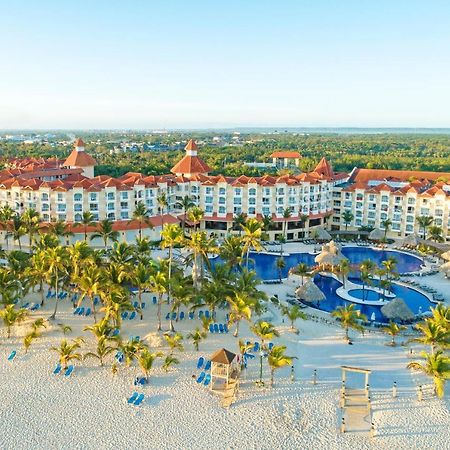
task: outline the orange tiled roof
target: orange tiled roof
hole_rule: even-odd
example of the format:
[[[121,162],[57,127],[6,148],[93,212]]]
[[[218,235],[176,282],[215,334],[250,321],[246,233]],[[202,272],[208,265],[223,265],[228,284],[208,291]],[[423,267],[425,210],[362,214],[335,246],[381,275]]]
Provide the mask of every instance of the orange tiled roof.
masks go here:
[[[301,158],[301,157],[300,153],[292,151],[275,151],[277,152],[273,152],[270,156],[272,158],[292,158],[294,159]]]
[[[196,140],[190,139],[186,145],[185,148],[185,150],[198,150],[198,147],[195,141]]]
[[[198,174],[207,173],[212,170],[202,159],[197,156],[185,155],[171,170],[172,173],[177,174]]]
[[[393,170],[381,169],[373,169],[357,168],[353,173],[350,181],[360,181],[362,182],[372,180],[408,181],[412,177],[416,178],[419,180],[435,180],[442,177],[450,181],[450,173],[445,173],[426,171]]]
[[[75,142],[75,146],[80,147],[85,147],[85,143],[84,142],[81,138],[77,138]]]
[[[325,157],[323,157],[313,171],[313,173],[318,173],[316,174],[322,175],[326,177],[332,178],[334,177],[334,173],[330,163],[329,163]]]
[[[84,167],[93,166],[97,164],[96,160],[91,156],[84,151],[77,151],[75,148],[63,164],[64,166],[73,167]]]

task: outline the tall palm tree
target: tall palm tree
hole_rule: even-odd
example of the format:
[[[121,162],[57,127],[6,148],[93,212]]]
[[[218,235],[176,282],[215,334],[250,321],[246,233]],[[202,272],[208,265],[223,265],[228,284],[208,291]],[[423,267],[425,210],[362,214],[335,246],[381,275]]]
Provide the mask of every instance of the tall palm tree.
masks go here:
[[[113,229],[113,222],[109,219],[103,219],[98,223],[98,227],[96,232],[90,236],[91,241],[96,238],[100,238],[103,240],[105,251],[108,245],[108,241],[117,242],[119,237],[119,232]]]
[[[261,342],[260,365],[260,379],[258,384],[262,386],[264,384],[262,378],[263,374],[262,365],[263,354],[263,350],[266,350],[265,342],[279,336],[279,333],[271,323],[266,321],[258,321],[251,327],[251,331],[259,338]]]
[[[330,313],[332,316],[340,320],[341,324],[345,331],[345,335],[344,339],[348,342],[350,342],[349,335],[349,329],[351,328],[360,331],[364,330],[363,326],[358,321],[367,321],[367,317],[358,310],[356,310],[354,304],[346,304],[348,305],[336,307],[338,308]]]
[[[407,368],[414,370],[420,371],[433,378],[435,394],[440,398],[444,397],[445,383],[450,377],[450,358],[446,355],[443,354],[442,350],[439,350],[435,353],[428,354],[422,351],[421,356],[425,359],[425,363],[412,362],[407,365]]]
[[[54,311],[50,317],[50,319],[55,319],[58,305],[58,296],[60,284],[63,277],[68,274],[68,267],[70,262],[66,248],[62,246],[59,246],[54,248],[49,248],[45,251],[43,256],[45,265],[47,268],[48,279],[49,283],[55,290],[55,306]]]
[[[400,326],[396,323],[392,321],[390,321],[388,326],[382,328],[382,332],[383,331],[391,336],[391,345],[394,346],[396,345],[395,341],[395,337],[402,331],[406,329],[406,327],[404,326]]]
[[[274,378],[275,370],[279,369],[286,366],[291,366],[293,362],[294,357],[285,355],[286,346],[276,345],[271,348],[268,354],[268,363],[270,367],[271,371],[271,387],[275,386],[274,385]]]
[[[149,376],[154,363],[156,359],[163,356],[162,352],[151,352],[146,348],[139,353],[137,359],[138,363],[145,378],[148,383]]]
[[[188,210],[187,215],[188,220],[194,224],[194,231],[196,231],[197,227],[200,223],[204,216],[204,211],[200,208],[196,206],[193,206]]]
[[[230,268],[234,268],[242,265],[243,256],[242,255],[242,239],[237,236],[228,236],[222,243],[219,249],[219,253],[221,258]]]
[[[229,323],[232,324],[236,323],[236,328],[234,333],[234,337],[238,337],[239,333],[239,327],[241,320],[245,320],[249,322],[251,320],[252,312],[252,306],[253,300],[247,295],[245,293],[235,292],[233,296],[227,296],[226,299],[230,309],[229,319]]]
[[[119,349],[123,354],[125,359],[125,363],[126,367],[130,367],[134,360],[139,359],[140,355],[147,350],[148,352],[148,346],[143,342],[135,339],[131,339],[127,341],[123,341],[119,343]]]
[[[93,255],[93,251],[91,247],[84,241],[78,241],[66,248],[67,252],[71,265],[71,275],[72,281],[76,280],[80,276],[80,272],[85,265],[90,262],[94,260]]]
[[[415,218],[422,232],[423,239],[426,239],[427,228],[431,226],[434,220],[431,216],[422,215]]]
[[[32,248],[34,240],[34,235],[38,232],[39,228],[40,214],[35,210],[31,208],[26,209],[22,215],[22,222],[25,229],[28,234],[29,240],[29,247]]]
[[[286,207],[288,208],[284,208],[283,213],[283,229],[282,236],[285,243],[287,239],[287,234],[288,220],[292,215],[292,208],[290,207]],[[281,254],[283,254],[283,247],[281,242]]]
[[[187,258],[187,262],[192,261],[192,277],[195,289],[199,289],[201,280],[203,279],[204,273],[204,269],[205,263],[209,269],[210,267],[210,262],[208,257],[209,253],[215,252],[217,249],[215,239],[208,237],[206,231],[195,231],[184,241],[186,248],[191,251],[191,255]]]
[[[233,229],[239,231],[239,236],[243,235],[242,234],[243,227],[244,227],[247,221],[247,217],[245,213],[238,213],[240,214],[236,214],[233,218]]]
[[[263,226],[263,230],[267,233],[270,231],[274,224],[274,222],[271,215],[264,215],[262,219]]]
[[[161,194],[157,196],[157,202],[160,216],[161,224],[161,230],[163,229],[164,225],[164,210],[167,210],[168,206],[168,201],[167,196],[165,192],[162,192]]]
[[[196,327],[195,330],[187,335],[188,339],[191,339],[194,347],[197,352],[199,351],[199,345],[202,340],[206,338],[207,334],[204,332],[199,329],[201,328]]]
[[[67,238],[72,235],[73,237],[74,233],[68,229],[67,223],[61,220],[58,220],[58,221],[50,223],[48,227],[48,232],[49,230],[50,235],[55,237],[58,239],[58,243],[60,238]]]
[[[183,335],[180,333],[176,333],[172,335],[170,334],[164,334],[164,338],[166,341],[170,349],[170,354],[173,354],[175,350],[183,351],[184,350],[183,341]]]
[[[277,258],[275,262],[276,267],[278,272],[279,280],[280,284],[282,281],[282,272],[284,268],[285,270],[286,264],[284,257],[280,256],[282,257]]]
[[[396,276],[398,275],[396,270],[397,268],[397,262],[396,258],[392,257],[389,257],[381,263],[384,268],[386,276],[386,279],[388,282],[387,286],[390,292],[391,279]]]
[[[59,237],[52,233],[45,233],[43,234],[38,234],[39,238],[34,240],[35,246],[34,244],[34,248],[35,252],[39,251],[44,250],[51,247],[56,247],[61,244]]]
[[[251,247],[258,252],[264,248],[261,244],[262,232],[261,223],[257,220],[253,218],[248,220],[242,227],[244,234],[242,238],[243,246],[242,252],[246,255],[246,266],[248,270],[249,264],[249,255]]]
[[[140,320],[143,320],[142,295],[144,291],[149,285],[151,276],[153,272],[150,266],[149,266],[140,262],[133,269],[129,275],[129,279],[132,285],[136,287],[138,291],[138,300],[139,304]]]
[[[21,241],[21,237],[26,235],[27,233],[25,225],[20,215],[16,213],[16,214],[13,215],[12,220],[10,225],[11,229],[11,234],[13,238],[13,240],[17,242],[20,250],[22,247]]]
[[[443,234],[443,229],[440,227],[435,225],[428,227],[428,232],[430,240],[432,240],[436,242],[444,242],[444,238],[442,234]]]
[[[291,324],[291,330],[295,332],[295,328],[294,323],[297,319],[307,320],[307,318],[306,314],[302,311],[298,305],[294,305],[291,307],[284,307],[282,310],[283,315],[287,317]]]
[[[78,227],[79,226],[83,227],[84,235],[84,241],[87,242],[87,231],[89,227],[91,227],[95,226],[96,222],[94,220],[94,216],[92,212],[88,211],[84,211],[82,214],[82,220],[79,222],[74,223],[74,227]]]
[[[381,224],[384,230],[384,233],[383,242],[387,242],[386,241],[387,234],[389,230],[391,225],[392,225],[392,221],[390,219],[386,219],[386,220],[381,221]]]
[[[347,232],[348,226],[353,220],[354,218],[354,216],[349,210],[345,210],[342,216],[342,219],[345,225],[345,229]]]
[[[179,310],[182,305],[187,306],[191,302],[194,297],[194,291],[191,278],[186,277],[173,277],[172,282],[171,291],[173,299],[172,304],[172,312],[177,311],[177,317],[176,321],[178,321],[179,314]]]
[[[41,306],[45,305],[44,304],[44,283],[47,278],[47,268],[45,256],[45,250],[41,250],[32,255],[32,265],[28,269],[26,273],[29,276],[39,284],[39,290],[41,298]]]
[[[346,259],[342,259],[339,265],[338,270],[341,276],[342,284],[343,282],[343,286],[345,289],[345,284],[347,277],[350,272],[350,264],[349,260],[345,258]]]
[[[376,267],[375,263],[371,260],[369,259],[365,259],[360,265],[360,278],[363,283],[362,285],[363,295],[363,299],[366,299],[365,290],[366,285],[370,285],[372,280],[372,276]]]
[[[157,310],[158,326],[157,330],[160,331],[162,330],[161,317],[161,313],[162,301],[163,297],[167,292],[167,281],[166,277],[163,272],[159,271],[150,277],[149,286],[150,290],[158,295],[158,308]],[[173,324],[172,327],[173,329]]]
[[[84,356],[84,358],[91,357],[97,358],[100,362],[100,366],[103,366],[105,358],[114,351],[118,348],[111,345],[109,345],[108,336],[101,336],[98,340],[96,350],[93,352],[87,352]]]
[[[82,360],[82,354],[76,351],[81,348],[81,345],[84,341],[80,338],[76,338],[78,339],[73,339],[71,343],[70,343],[65,339],[62,340],[59,347],[52,346],[50,350],[57,352],[59,355],[59,361],[65,370],[69,362],[73,360]]]
[[[424,322],[416,324],[415,328],[422,334],[421,336],[410,340],[413,342],[418,342],[425,345],[430,345],[431,355],[435,353],[437,347],[446,348],[450,345],[450,332],[441,326],[441,324],[435,322],[434,320],[426,319]]]
[[[432,320],[446,330],[450,332],[450,306],[446,306],[442,303],[439,303],[435,308],[431,308],[432,314]]]
[[[189,209],[195,206],[195,203],[194,203],[189,195],[185,195],[180,201],[176,202],[176,208],[181,209],[183,212],[183,221],[182,226],[183,236],[185,236],[185,228],[187,217],[187,213]]]
[[[5,306],[4,310],[0,310],[0,317],[3,321],[3,322],[7,329],[7,338],[9,339],[11,335],[11,329],[14,325],[24,321],[28,314],[27,310],[22,308],[16,309],[14,304],[10,304]]]
[[[5,239],[6,247],[7,251],[9,249],[9,245],[8,240],[10,236],[11,221],[12,221],[15,214],[13,209],[9,205],[5,205],[0,208],[0,222],[2,227],[5,231]]]
[[[88,264],[83,270],[80,277],[76,281],[77,287],[81,295],[79,296],[78,304],[81,305],[82,301],[86,298],[91,301],[94,320],[94,322],[97,322],[97,317],[95,303],[95,297],[100,295],[101,290],[103,289],[106,283],[106,278],[104,270],[93,264]]]
[[[304,263],[299,263],[301,264],[298,264],[295,271],[301,278],[302,286],[304,283],[304,277],[308,275],[310,271],[310,269],[308,265]]]
[[[132,217],[132,219],[138,221],[139,225],[139,239],[142,239],[142,230],[143,224],[146,224],[148,228],[152,229],[154,227],[153,226],[149,218],[150,213],[143,202],[139,201],[136,205]]]

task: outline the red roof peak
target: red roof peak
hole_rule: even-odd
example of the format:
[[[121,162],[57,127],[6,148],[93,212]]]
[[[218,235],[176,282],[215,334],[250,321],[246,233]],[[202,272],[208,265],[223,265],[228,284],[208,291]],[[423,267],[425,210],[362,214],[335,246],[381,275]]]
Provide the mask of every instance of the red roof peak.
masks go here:
[[[77,138],[75,142],[75,147],[85,147],[85,143],[84,142],[81,138]]]
[[[322,157],[322,158],[316,167],[313,172],[317,173],[317,174],[332,178],[334,175],[334,173],[330,163],[329,162],[325,157]]]
[[[198,147],[195,141],[196,140],[190,139],[186,145],[185,148],[185,150],[198,150]]]

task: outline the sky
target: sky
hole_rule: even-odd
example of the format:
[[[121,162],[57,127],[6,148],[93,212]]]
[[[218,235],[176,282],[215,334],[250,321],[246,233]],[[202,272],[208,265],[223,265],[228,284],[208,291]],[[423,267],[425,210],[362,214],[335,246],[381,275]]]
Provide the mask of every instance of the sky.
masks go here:
[[[243,127],[247,126],[314,127],[450,127],[450,2],[437,0],[181,0],[82,0],[72,1],[0,0],[0,129],[129,129]]]

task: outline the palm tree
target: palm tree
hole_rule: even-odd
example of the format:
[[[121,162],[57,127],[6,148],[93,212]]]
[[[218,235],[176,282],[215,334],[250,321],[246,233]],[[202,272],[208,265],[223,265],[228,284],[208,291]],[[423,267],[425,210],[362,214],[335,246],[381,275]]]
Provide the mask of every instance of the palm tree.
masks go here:
[[[55,290],[55,307],[54,311],[50,317],[50,319],[55,319],[58,305],[58,301],[59,285],[61,281],[61,278],[68,274],[68,266],[70,262],[66,248],[61,246],[50,248],[45,251],[43,256],[45,265],[47,268],[47,274],[49,283]]]
[[[153,272],[149,266],[141,262],[139,262],[133,269],[129,276],[131,283],[137,288],[138,292],[138,300],[139,304],[140,320],[143,320],[142,295],[144,291],[148,286],[150,281],[150,278]]]
[[[66,238],[74,235],[74,233],[68,229],[67,223],[61,220],[57,221],[49,224],[48,229],[50,236],[52,236],[56,238],[58,243],[60,238]]]
[[[446,306],[442,303],[439,303],[435,308],[431,308],[432,316],[432,320],[436,323],[438,324],[446,330],[450,332],[450,306]]]
[[[111,353],[116,350],[116,347],[114,347],[110,345],[108,345],[108,340],[107,336],[102,336],[98,339],[97,344],[97,346],[95,352],[87,352],[84,356],[84,358],[91,357],[97,358],[99,360],[101,367],[102,365],[103,367],[105,358]]]
[[[89,227],[91,227],[95,226],[96,222],[94,220],[94,216],[92,212],[88,211],[84,211],[82,214],[82,220],[79,222],[74,223],[74,227],[82,226],[84,231],[84,242],[87,242],[87,231]]]
[[[271,387],[275,386],[274,385],[274,378],[275,370],[279,369],[286,366],[291,366],[293,361],[294,357],[285,355],[286,346],[276,345],[272,347],[272,348],[268,354],[268,363],[270,367],[271,373]]]
[[[184,347],[182,343],[183,339],[183,335],[180,333],[176,333],[172,335],[168,334],[164,334],[164,337],[170,349],[170,354],[173,354],[175,350],[183,351]]]
[[[244,223],[246,224],[241,227],[245,235],[242,238],[243,246],[242,253],[246,255],[246,266],[248,270],[249,264],[249,255],[251,247],[258,252],[262,250],[263,248],[261,244],[262,231],[261,224],[257,219],[251,218]]]
[[[82,301],[86,298],[91,301],[93,313],[94,321],[95,323],[97,319],[95,304],[95,297],[99,296],[106,283],[106,278],[104,270],[95,265],[89,263],[84,269],[80,277],[76,281],[77,287],[81,294],[77,304],[81,305]]]
[[[391,284],[390,282],[392,278],[398,275],[396,270],[397,266],[397,262],[396,258],[393,257],[389,257],[389,258],[385,260],[381,263],[384,268],[386,275],[386,279],[388,282],[387,286],[389,290]]]
[[[266,321],[257,321],[252,327],[251,325],[251,330],[255,335],[259,337],[261,342],[260,365],[260,379],[258,384],[261,386],[264,384],[262,378],[263,374],[262,369],[263,350],[266,350],[265,342],[279,336],[279,333],[271,323]]]
[[[247,294],[236,291],[233,296],[227,296],[227,302],[230,308],[229,323],[231,324],[236,323],[236,328],[234,333],[234,337],[238,337],[239,331],[239,325],[241,320],[245,320],[250,321],[252,313],[252,300]]]
[[[59,238],[56,234],[52,233],[46,233],[44,234],[39,234],[39,239],[35,239],[34,250],[37,251],[44,250],[50,247],[56,247],[61,244]],[[54,224],[56,225],[58,222]]]
[[[119,232],[113,229],[113,222],[109,219],[103,219],[98,223],[98,227],[97,232],[93,233],[90,237],[91,241],[96,238],[100,238],[103,240],[105,249],[106,250],[108,245],[108,241],[117,242],[119,237]]]
[[[422,232],[423,239],[426,239],[426,236],[427,228],[432,225],[433,221],[434,221],[433,217],[424,215],[416,217],[416,220]]]
[[[171,289],[173,299],[171,311],[173,312],[176,311],[177,315],[176,321],[178,321],[180,307],[183,305],[187,306],[191,301],[194,297],[194,290],[192,285],[192,281],[190,278],[174,277],[171,284],[172,284]]]
[[[390,321],[388,326],[382,328],[382,332],[383,331],[390,335],[392,339],[390,344],[394,346],[396,345],[395,341],[395,337],[402,331],[406,329],[406,327],[404,326],[400,326],[396,323],[392,321]]]
[[[294,305],[290,308],[286,307],[282,310],[283,315],[287,317],[289,320],[291,324],[291,330],[293,331],[295,330],[294,323],[297,319],[307,320],[307,318],[306,314],[302,311],[298,305]]]
[[[26,334],[23,340],[24,345],[25,353],[28,353],[28,350],[34,340],[39,337],[39,333],[35,330],[31,330],[27,335]]]
[[[151,370],[156,359],[163,356],[162,352],[151,352],[146,348],[139,353],[137,358],[139,365],[144,376],[148,383],[148,380]]]
[[[72,327],[68,325],[64,324],[58,324],[58,325],[64,336],[67,334],[72,332]]]
[[[187,213],[189,209],[195,206],[195,204],[192,200],[190,196],[186,195],[183,198],[175,204],[176,208],[181,209],[183,212],[183,221],[182,226],[183,236],[185,236],[185,228],[187,217]]]
[[[19,249],[21,249],[21,237],[25,235],[26,235],[27,232],[24,224],[22,219],[20,215],[16,213],[16,214],[13,215],[11,223],[11,234],[13,238],[13,240],[17,242],[19,246]]]
[[[24,321],[28,314],[27,310],[22,308],[18,309],[15,308],[15,305],[11,304],[5,306],[4,310],[0,310],[0,317],[3,321],[3,322],[7,329],[7,338],[9,339],[11,335],[11,328],[16,324],[20,323]]]
[[[341,277],[344,289],[345,287],[345,285],[346,279],[351,269],[349,260],[345,258],[346,259],[342,259],[339,265],[338,270],[341,276]]]
[[[149,286],[150,290],[158,295],[158,307],[157,311],[158,325],[158,331],[162,331],[161,318],[161,311],[163,295],[167,293],[167,280],[163,272],[159,271],[150,277]]]
[[[171,302],[171,280],[172,274],[173,254],[173,250],[175,246],[181,244],[183,240],[183,233],[178,224],[169,224],[165,225],[161,233],[161,248],[169,248],[168,267],[168,279],[167,300],[170,308]],[[170,317],[170,330],[173,331],[173,322]]]
[[[450,345],[450,332],[448,331],[439,324],[432,320],[428,319],[423,322],[416,324],[415,328],[422,333],[422,336],[412,339],[411,338],[411,342],[418,342],[425,345],[430,345],[431,349],[431,354],[435,354],[436,347],[440,347],[445,348]]]
[[[358,321],[367,321],[367,317],[358,310],[356,310],[354,304],[348,304],[348,305],[336,307],[338,308],[330,313],[332,316],[340,320],[341,324],[345,331],[345,335],[344,339],[348,342],[350,342],[349,335],[349,329],[351,328],[360,331],[364,330],[363,326]]]
[[[428,232],[430,240],[432,240],[436,242],[444,242],[444,239],[442,235],[443,233],[443,229],[440,227],[435,225],[428,227]]]
[[[375,269],[375,264],[372,260],[368,259],[365,259],[360,265],[360,278],[363,283],[362,285],[363,295],[363,300],[366,299],[365,290],[366,285],[370,285],[371,283],[373,273]]]
[[[97,341],[103,337],[109,337],[113,329],[109,322],[107,318],[106,317],[95,323],[94,324],[89,326],[85,326],[83,330],[91,332],[93,335],[97,340]]]
[[[193,206],[188,210],[187,215],[188,220],[194,224],[194,231],[198,230],[197,229],[197,225],[199,225],[204,216],[204,211],[200,208],[196,206]]]
[[[304,283],[304,277],[308,275],[310,271],[310,270],[307,264],[303,263],[299,263],[301,264],[298,264],[295,270],[295,271],[301,278],[302,286]]]
[[[0,221],[2,225],[2,227],[5,231],[5,235],[6,249],[9,249],[9,245],[8,240],[10,236],[10,230],[11,222],[15,214],[13,209],[8,205],[4,205],[4,206],[0,208]]]
[[[166,371],[164,372],[168,372],[169,368],[174,365],[179,364],[180,361],[175,357],[171,354],[168,355],[167,354],[162,365],[162,369]]]
[[[390,219],[386,219],[382,221],[381,222],[381,226],[383,227],[384,231],[383,243],[384,242],[386,242],[387,232],[388,232],[391,225],[392,225],[392,221]]]
[[[185,241],[185,246],[192,252],[187,260],[188,262],[192,261],[192,277],[195,289],[199,290],[201,280],[203,279],[204,269],[205,263],[209,269],[210,266],[208,254],[216,250],[215,238],[208,238],[206,231],[194,231]]]
[[[284,268],[285,270],[286,264],[285,260],[282,256],[278,258],[277,257],[275,264],[278,271],[279,281],[281,284],[282,280],[282,272]]]
[[[240,339],[239,338],[238,344],[240,355],[241,369],[242,371],[245,367],[245,363],[244,358],[245,360],[245,355],[253,349],[254,345],[254,344],[248,341],[246,342]]]
[[[44,283],[47,278],[47,268],[45,255],[45,251],[41,250],[32,255],[32,264],[25,273],[32,279],[39,284],[39,290],[41,298],[41,306],[45,305],[44,304]]]
[[[345,210],[342,216],[342,219],[345,225],[345,229],[347,232],[348,228],[348,225],[353,221],[354,217],[354,216],[349,210]]]
[[[435,394],[440,398],[444,397],[445,383],[450,377],[450,358],[446,355],[443,354],[442,350],[439,350],[435,353],[428,354],[422,351],[421,355],[425,360],[424,364],[417,362],[412,362],[407,365],[408,370],[409,369],[420,371],[433,378]]]
[[[139,225],[139,239],[142,239],[142,230],[143,224],[146,224],[150,229],[154,228],[149,218],[150,213],[149,212],[145,205],[142,201],[139,201],[136,205],[132,217],[132,219],[138,221]]]
[[[139,358],[143,352],[148,351],[148,346],[144,342],[133,339],[128,340],[120,342],[118,349],[123,353],[125,359],[125,363],[126,367],[130,367],[134,360]]]
[[[274,222],[271,215],[264,215],[262,219],[263,229],[267,234],[270,231],[274,224]]]
[[[234,268],[242,265],[242,259],[243,261],[242,252],[242,239],[237,236],[229,236],[224,240],[219,249],[219,253],[221,258],[230,268]]]
[[[161,230],[163,229],[164,223],[164,210],[167,209],[168,205],[168,201],[167,196],[165,192],[162,192],[161,194],[157,196],[157,202],[159,210],[160,217],[161,223]]]
[[[194,331],[188,334],[188,339],[191,339],[194,347],[197,352],[199,351],[199,345],[201,341],[205,338],[206,338],[206,332],[202,332],[197,326]]]
[[[59,347],[52,346],[50,350],[57,352],[59,355],[59,361],[65,370],[69,362],[73,360],[82,360],[82,354],[76,351],[81,348],[81,344],[84,342],[82,338],[76,338],[70,343],[65,339],[62,340]]]
[[[26,209],[22,215],[22,222],[25,230],[28,234],[29,238],[29,246],[31,250],[33,243],[34,239],[34,235],[38,232],[39,228],[40,214],[35,210],[31,208]]]
[[[290,207],[288,207],[283,210],[283,230],[282,235],[283,233],[283,239],[285,243],[287,239],[287,232],[288,220],[292,215],[292,208]],[[281,254],[283,254],[283,248],[281,243]]]
[[[242,234],[243,227],[244,227],[247,221],[247,218],[245,213],[238,213],[240,214],[236,214],[233,218],[233,225],[232,225],[234,230],[238,230],[239,232],[239,236],[243,235]]]

